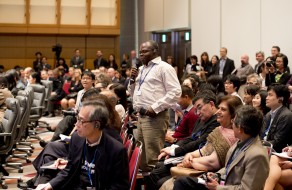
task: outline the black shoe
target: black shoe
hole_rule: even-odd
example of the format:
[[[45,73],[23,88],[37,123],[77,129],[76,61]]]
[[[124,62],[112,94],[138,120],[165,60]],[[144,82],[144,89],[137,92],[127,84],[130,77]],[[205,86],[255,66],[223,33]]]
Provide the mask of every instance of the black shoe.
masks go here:
[[[39,145],[40,143],[40,146],[44,148],[44,147],[49,143],[43,140],[40,140]]]
[[[53,132],[52,128],[49,126],[45,128],[48,129],[46,130]]]
[[[24,182],[18,183],[17,187],[21,189],[26,189],[30,188],[33,189],[37,187],[34,185],[36,178],[35,177],[31,179],[26,182]]]

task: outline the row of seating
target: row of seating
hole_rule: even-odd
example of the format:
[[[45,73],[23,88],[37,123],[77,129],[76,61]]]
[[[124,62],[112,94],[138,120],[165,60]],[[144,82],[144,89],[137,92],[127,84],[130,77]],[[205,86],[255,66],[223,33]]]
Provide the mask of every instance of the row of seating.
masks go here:
[[[45,108],[45,100],[49,92],[46,92],[46,87],[42,85],[29,85],[24,91],[19,91],[17,96],[14,98],[7,98],[5,103],[7,107],[4,116],[3,122],[4,132],[0,133],[0,137],[3,138],[4,144],[0,146],[0,155],[1,159],[0,172],[4,176],[0,176],[0,184],[3,189],[7,189],[8,187],[5,183],[5,179],[18,179],[18,182],[22,182],[21,178],[17,177],[8,177],[9,173],[7,171],[4,167],[10,167],[18,170],[19,174],[23,172],[23,163],[19,162],[11,162],[12,158],[17,158],[26,160],[27,163],[31,162],[28,157],[30,156],[34,148],[29,140],[31,138],[35,138],[39,139],[36,132],[35,128],[41,126],[38,120],[42,117],[43,111]],[[42,123],[46,125],[46,123]]]

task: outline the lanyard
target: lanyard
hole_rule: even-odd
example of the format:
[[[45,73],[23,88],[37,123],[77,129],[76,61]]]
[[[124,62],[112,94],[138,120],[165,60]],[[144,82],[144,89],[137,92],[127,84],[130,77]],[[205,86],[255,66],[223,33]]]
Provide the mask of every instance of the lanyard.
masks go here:
[[[146,74],[143,80],[142,77],[143,71],[145,66],[143,66],[143,68],[141,72],[141,78],[139,80],[139,84],[138,91],[140,91],[141,85],[144,83],[145,79],[155,64],[153,62],[153,64],[149,70]]]
[[[229,168],[231,164],[237,157],[240,153],[241,152],[246,148],[253,142],[254,138],[252,138],[248,140],[242,148],[241,148],[238,152],[236,148],[235,151],[232,156],[229,160],[226,166],[226,170],[225,175],[227,178],[227,175]]]
[[[85,165],[90,182],[92,188],[93,186],[93,185],[91,173],[90,169],[87,165],[86,163]],[[87,149],[86,142],[84,145],[84,158],[86,162],[87,160],[86,155]],[[92,165],[95,161],[96,157],[97,147],[94,153],[94,157],[89,165]]]

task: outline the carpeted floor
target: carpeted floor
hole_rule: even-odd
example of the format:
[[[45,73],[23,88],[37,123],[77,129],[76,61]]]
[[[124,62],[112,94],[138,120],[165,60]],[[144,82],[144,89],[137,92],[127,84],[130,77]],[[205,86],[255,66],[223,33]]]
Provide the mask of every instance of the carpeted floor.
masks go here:
[[[23,163],[23,173],[18,173],[18,171],[17,169],[13,169],[6,167],[5,169],[9,172],[9,176],[14,176],[21,177],[24,182],[30,179],[35,176],[36,172],[34,168],[31,163],[25,163],[27,162],[25,160],[15,159],[12,160]],[[29,158],[32,162],[35,158],[43,148],[39,146],[39,141],[35,139],[29,139],[30,143],[31,141],[32,143],[35,148],[33,154],[32,152],[32,156],[29,157]],[[41,120],[44,121],[45,121],[51,125],[57,125],[57,124],[62,118],[61,116],[57,116],[57,117],[50,118],[42,117]],[[38,134],[38,136],[45,140],[50,140],[53,134],[53,132],[49,132],[44,128],[42,129],[38,129],[39,131],[43,131],[43,133]],[[8,186],[8,189],[10,190],[14,190],[18,189],[17,186],[17,180],[6,179],[5,181]],[[1,190],[1,186],[0,188]]]

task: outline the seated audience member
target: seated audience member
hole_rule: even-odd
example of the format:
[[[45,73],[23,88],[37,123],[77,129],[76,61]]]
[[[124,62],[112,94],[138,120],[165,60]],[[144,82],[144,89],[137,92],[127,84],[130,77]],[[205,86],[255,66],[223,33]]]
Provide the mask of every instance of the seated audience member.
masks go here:
[[[7,107],[6,106],[5,102],[7,98],[13,98],[13,95],[12,94],[7,87],[8,83],[6,78],[3,73],[2,75],[1,73],[0,78],[0,122],[1,124],[4,117],[4,114]],[[1,126],[0,128],[0,132],[2,132],[1,130]]]
[[[286,158],[282,158],[275,155],[272,155],[270,159],[270,168],[269,175],[265,183],[265,185],[264,190],[274,190],[291,189],[292,185],[291,176],[292,178],[292,164],[291,159],[289,160]],[[285,147],[283,150],[287,155],[288,156],[292,157],[292,147]]]
[[[113,84],[108,86],[109,90],[113,91],[116,95],[118,99],[118,100],[116,104],[116,109],[122,118],[123,118],[128,107],[127,97],[126,88],[124,85],[117,83],[113,83]],[[121,111],[118,111],[119,110]]]
[[[237,76],[233,75],[228,75],[226,79],[224,85],[225,83],[225,93],[226,91],[227,95],[231,95],[239,97],[242,101],[243,102],[242,98],[240,97],[238,93],[237,93],[240,87],[240,80]]]
[[[203,171],[216,171],[224,167],[225,162],[227,153],[229,149],[238,139],[234,136],[234,132],[232,127],[236,109],[238,109],[242,104],[241,100],[237,97],[228,95],[222,98],[219,103],[219,108],[216,114],[217,116],[217,120],[220,124],[220,126],[216,128],[208,135],[206,144],[197,150],[193,152],[186,154],[184,158],[183,162],[177,165],[179,167],[192,168],[196,170]],[[162,185],[165,186],[169,186],[169,182]]]
[[[268,86],[274,83],[286,84],[290,78],[290,74],[289,73],[286,69],[288,65],[288,59],[286,55],[279,53],[278,55],[277,53],[275,64],[271,64],[270,62],[266,62],[266,70],[268,71],[266,75],[265,81],[267,86]]]
[[[47,183],[38,185],[37,189],[83,189],[87,189],[88,187],[96,189],[110,189],[129,190],[129,165],[127,152],[123,145],[108,135],[107,133],[103,132],[103,129],[108,128],[109,118],[109,113],[105,105],[101,106],[99,101],[89,101],[84,103],[78,114],[76,123],[77,131],[72,136],[69,147],[68,163],[65,168],[54,178]]]
[[[62,109],[66,110],[72,108],[76,107],[75,106],[77,95],[78,92],[83,89],[83,88],[81,80],[81,76],[82,74],[81,69],[77,68],[78,69],[74,69],[74,80],[71,80],[71,82],[70,86],[68,90],[70,92],[66,97],[61,100],[61,103]]]
[[[243,100],[246,106],[247,105],[252,105],[252,101],[253,99],[260,89],[259,86],[253,85],[249,85],[245,87],[244,92]]]
[[[266,98],[268,94],[266,90],[260,90],[254,97],[252,101],[252,106],[259,110],[264,116],[270,111],[270,107],[269,109],[266,105]]]
[[[191,77],[188,77],[183,80],[183,85],[190,87],[193,91],[193,93],[195,96],[198,90],[198,88],[199,82],[195,80],[195,79]],[[199,78],[200,77],[196,76],[197,80],[199,80]]]
[[[29,77],[29,84],[41,84],[41,79],[39,73],[35,72],[31,73],[31,75]]]
[[[63,77],[64,82],[69,82],[73,80],[74,78],[75,72],[74,71],[74,67],[69,67],[68,72],[69,73],[66,73]]]
[[[281,152],[284,147],[288,144],[292,144],[292,130],[291,126],[292,120],[292,114],[290,110],[285,106],[288,106],[288,102],[290,95],[290,93],[287,86],[280,84],[273,84],[268,87],[268,95],[266,99],[266,105],[272,110],[268,113],[267,113],[264,119],[263,129],[264,129],[262,136],[266,140],[273,144],[273,149],[277,152]]]
[[[43,165],[46,164],[46,165],[51,163],[59,158],[67,161],[68,154],[69,144],[63,141],[55,141],[47,144],[47,145],[36,158],[33,162],[33,165],[37,171],[37,175],[33,178],[26,182],[23,186],[32,188],[41,183],[45,183],[52,179],[60,171],[43,170],[39,168]],[[98,94],[100,92],[96,89],[92,88],[85,92],[81,101],[91,101],[98,100],[103,101],[109,111],[109,127],[104,129],[104,132],[111,136],[113,138],[122,143],[122,140],[119,134],[121,126],[121,121],[117,118],[119,118],[118,113],[114,109],[114,107],[108,97],[104,95]],[[70,135],[75,131],[76,126],[72,131]]]
[[[118,80],[118,83],[122,84],[123,86],[124,84],[126,79],[121,75],[121,71],[120,70],[116,70],[115,75],[115,76]]]
[[[216,98],[214,93],[210,91],[203,91],[198,93],[195,97],[195,103],[198,116],[199,114],[199,119],[196,121],[192,135],[186,138],[179,141],[174,145],[165,148],[161,150],[161,154],[159,155],[158,159],[159,161],[162,157],[177,156],[183,156],[187,153],[197,150],[202,143],[206,142],[206,139],[210,132],[220,125],[216,120],[216,116],[215,114],[217,111],[216,104]],[[170,173],[170,169],[172,165],[165,166],[163,161],[157,163],[156,167],[151,172],[147,182],[147,186],[152,187],[149,189],[158,189],[166,180],[170,178],[171,174]]]
[[[74,112],[70,115],[65,116],[58,124],[56,128],[55,132],[51,140],[49,141],[55,141],[59,139],[60,138],[59,135],[62,134],[68,135],[74,127],[74,125],[76,122],[75,114],[80,110],[81,106],[81,100],[85,92],[92,88],[93,88],[93,82],[95,78],[93,77],[95,77],[92,73],[88,71],[84,71],[81,78],[81,82],[83,87],[83,89],[78,92],[77,97],[75,108],[73,111]],[[42,147],[46,146],[47,143],[43,140],[42,141],[41,139],[40,144]]]
[[[26,86],[29,84],[28,81],[29,80],[29,76],[30,76],[33,71],[34,73],[34,70],[30,67],[26,67],[24,70],[24,76],[25,74],[24,78],[24,82]]]
[[[108,85],[112,83],[111,78],[106,74],[102,72],[100,73],[96,76],[95,87],[95,88],[99,88],[101,91],[106,89]]]
[[[60,101],[65,95],[65,93],[62,88],[63,86],[63,80],[59,75],[59,71],[58,69],[54,69],[53,72],[53,77],[50,77],[50,79],[53,83],[53,86],[51,94],[49,98],[48,99],[48,109],[47,107],[48,112],[44,115],[49,117],[53,117],[55,116],[54,109],[54,103]]]
[[[69,69],[68,64],[67,66],[66,62],[64,58],[59,58],[58,63],[57,61],[56,68],[60,69],[58,70],[62,70],[65,72],[63,73],[68,73]]]
[[[194,128],[194,124],[198,118],[198,116],[199,115],[195,114],[195,108],[192,103],[192,100],[194,97],[192,89],[190,87],[182,85],[181,87],[182,89],[182,94],[178,101],[178,105],[179,105],[182,111],[177,111],[175,112],[180,113],[181,116],[178,120],[174,129],[174,131],[169,130],[166,134],[165,141],[170,144],[172,144],[191,135]]]
[[[261,89],[262,85],[262,79],[255,73],[251,74],[247,76],[246,84],[247,86],[251,85],[255,85],[260,87]]]
[[[215,92],[217,99],[218,99],[224,96],[225,96],[225,90],[224,83],[222,79],[219,75],[213,75],[211,76],[207,79],[207,83],[211,84],[216,90],[216,94]]]
[[[174,183],[174,190],[179,190],[208,189],[212,190],[219,189],[238,189],[259,190],[263,189],[264,183],[268,175],[269,170],[268,159],[268,155],[266,149],[262,145],[259,136],[263,119],[262,114],[257,110],[251,106],[243,106],[237,110],[233,125],[234,135],[240,140],[230,148],[226,156],[225,167],[221,169],[216,173],[208,172],[207,177],[208,180],[205,185],[198,183],[198,178],[190,177],[178,177]]]

